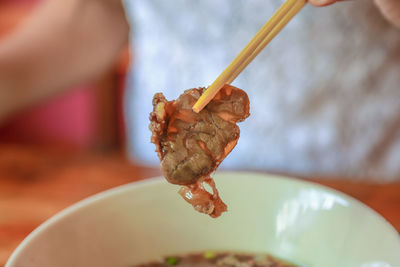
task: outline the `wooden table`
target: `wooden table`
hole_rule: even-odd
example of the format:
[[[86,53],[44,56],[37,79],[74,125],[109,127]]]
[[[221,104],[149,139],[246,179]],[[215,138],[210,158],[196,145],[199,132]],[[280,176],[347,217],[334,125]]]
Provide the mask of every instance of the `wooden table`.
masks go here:
[[[14,145],[0,145],[0,266],[3,266],[8,257],[18,244],[35,228],[41,223],[62,209],[90,195],[120,185],[160,174],[159,168],[146,167],[131,163],[123,157],[121,153],[109,153],[105,154],[93,153],[78,153],[62,149],[47,149],[40,147],[30,147]],[[384,184],[378,184],[351,182],[339,179],[334,179],[309,178],[312,180],[339,190],[352,196],[362,201],[380,213],[400,231],[400,183]]]

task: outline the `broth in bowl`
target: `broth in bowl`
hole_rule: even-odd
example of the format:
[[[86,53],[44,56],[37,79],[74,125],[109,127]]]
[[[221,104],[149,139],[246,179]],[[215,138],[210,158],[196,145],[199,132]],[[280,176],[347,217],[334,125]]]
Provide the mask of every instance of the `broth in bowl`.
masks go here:
[[[169,256],[157,261],[150,262],[145,264],[136,265],[135,267],[163,267],[173,266],[190,267],[188,266],[197,267],[211,267],[215,266],[228,267],[295,267],[297,266],[267,254],[231,253],[233,252],[218,252],[206,251],[208,252],[188,254],[179,256]]]

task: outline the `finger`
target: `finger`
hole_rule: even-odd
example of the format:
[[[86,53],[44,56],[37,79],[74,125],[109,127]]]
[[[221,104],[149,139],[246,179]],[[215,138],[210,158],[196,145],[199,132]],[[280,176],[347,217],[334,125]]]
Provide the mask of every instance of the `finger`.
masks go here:
[[[309,0],[309,2],[313,5],[319,7],[326,6],[336,3],[334,2],[345,1],[347,0]]]
[[[336,2],[338,0],[309,0],[310,3],[315,6],[325,6],[330,5]]]

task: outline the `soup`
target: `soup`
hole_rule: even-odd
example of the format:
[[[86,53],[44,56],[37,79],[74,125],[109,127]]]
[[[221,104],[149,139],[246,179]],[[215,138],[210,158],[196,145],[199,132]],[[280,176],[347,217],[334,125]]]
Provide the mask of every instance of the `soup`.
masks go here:
[[[136,267],[148,267],[179,266],[183,267],[187,266],[199,267],[197,266],[208,267],[216,266],[229,267],[295,267],[297,266],[267,254],[253,254],[243,253],[221,252],[217,253],[213,252],[205,252],[203,253],[198,253],[188,254],[181,256],[172,256],[166,257],[158,261],[151,262],[135,266]]]

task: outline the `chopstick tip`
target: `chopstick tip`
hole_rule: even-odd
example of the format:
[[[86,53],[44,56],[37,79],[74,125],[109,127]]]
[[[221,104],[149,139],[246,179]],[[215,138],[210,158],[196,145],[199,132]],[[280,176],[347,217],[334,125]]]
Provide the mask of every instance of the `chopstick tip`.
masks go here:
[[[197,102],[192,108],[192,110],[196,113],[198,113],[203,109],[197,105]]]

